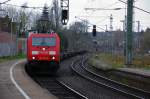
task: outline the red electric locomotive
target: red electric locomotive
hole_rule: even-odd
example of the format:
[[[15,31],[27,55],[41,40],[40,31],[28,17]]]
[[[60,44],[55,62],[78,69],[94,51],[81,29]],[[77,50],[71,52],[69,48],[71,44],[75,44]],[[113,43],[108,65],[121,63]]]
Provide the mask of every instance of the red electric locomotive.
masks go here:
[[[29,65],[33,64],[34,63],[39,63],[37,64],[45,63],[49,63],[45,65],[46,66],[42,65],[41,65],[37,67],[48,69],[52,69],[50,70],[56,71],[58,69],[60,61],[60,39],[57,33],[53,33],[53,32],[49,34],[41,33],[36,34],[34,33],[30,34],[27,40],[27,60]],[[36,67],[38,66],[36,65],[35,65]]]

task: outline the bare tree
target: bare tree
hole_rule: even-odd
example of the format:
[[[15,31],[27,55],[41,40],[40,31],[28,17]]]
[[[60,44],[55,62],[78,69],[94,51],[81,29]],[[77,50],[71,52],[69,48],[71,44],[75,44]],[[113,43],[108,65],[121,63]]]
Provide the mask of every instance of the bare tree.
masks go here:
[[[21,33],[27,30],[28,27],[30,22],[29,20],[31,15],[31,12],[30,12],[26,10],[27,4],[28,3],[24,3],[22,6],[22,7],[19,11],[19,21],[18,19],[19,23],[18,21],[19,25],[19,33]]]
[[[88,28],[87,26],[88,25],[84,23],[86,22],[76,22],[72,24],[71,24],[69,28],[71,30],[76,33],[86,33]]]
[[[36,29],[39,31],[37,32],[45,33],[49,32],[51,29],[50,24],[49,13],[47,5],[45,3],[45,6],[43,8],[42,15],[40,15],[41,17],[37,20],[37,24]]]
[[[53,17],[51,17],[55,20],[53,22],[55,27],[54,28],[55,32],[56,30],[57,32],[60,27],[61,22],[60,19],[61,17],[60,8],[58,4],[58,0],[53,0],[53,7],[51,9],[52,13],[51,11]]]
[[[18,15],[18,11],[15,7],[11,6],[5,6],[5,10],[7,13],[10,19],[11,18],[15,18],[17,21]]]
[[[36,29],[37,24],[37,20],[40,19],[40,14],[35,12],[33,13],[32,13],[30,18],[29,21],[33,23],[31,25],[32,27],[30,28],[35,29]]]

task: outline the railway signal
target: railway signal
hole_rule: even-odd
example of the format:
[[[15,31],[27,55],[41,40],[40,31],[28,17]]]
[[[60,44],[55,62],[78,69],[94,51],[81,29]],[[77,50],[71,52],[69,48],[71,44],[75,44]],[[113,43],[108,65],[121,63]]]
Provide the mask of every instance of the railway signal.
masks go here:
[[[64,26],[65,25],[68,23],[69,17],[69,0],[61,0],[61,7],[62,9],[61,14],[62,12],[61,21]]]
[[[96,25],[93,25],[93,37],[97,36],[96,35]]]

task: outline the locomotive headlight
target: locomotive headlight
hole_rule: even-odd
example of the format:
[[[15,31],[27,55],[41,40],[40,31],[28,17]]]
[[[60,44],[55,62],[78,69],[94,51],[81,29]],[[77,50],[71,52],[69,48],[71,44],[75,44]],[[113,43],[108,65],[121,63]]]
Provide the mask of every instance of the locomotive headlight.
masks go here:
[[[56,51],[49,51],[49,55],[56,55]]]
[[[35,58],[36,57],[32,57],[33,61]]]
[[[53,55],[52,59],[54,60],[55,58]]]
[[[37,51],[32,51],[32,55],[36,55],[40,53]]]

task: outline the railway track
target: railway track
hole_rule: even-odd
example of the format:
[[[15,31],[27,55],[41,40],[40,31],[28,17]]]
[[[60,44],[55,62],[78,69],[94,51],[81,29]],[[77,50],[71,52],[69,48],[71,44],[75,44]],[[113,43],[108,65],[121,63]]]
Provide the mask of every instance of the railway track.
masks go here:
[[[107,78],[101,75],[99,75],[95,73],[90,71],[86,68],[85,63],[86,59],[84,58],[82,58],[82,61],[80,60],[81,63],[77,63],[79,62],[78,60],[73,62],[71,67],[73,71],[77,73],[79,75],[86,79],[87,79],[91,81],[94,83],[98,84],[105,87],[118,92],[121,94],[125,95],[132,99],[149,99],[150,95],[150,93],[137,88],[134,88],[129,86],[115,81]]]
[[[92,68],[88,69],[90,68],[88,67],[92,67],[88,65],[86,61],[84,61],[82,66],[83,66],[84,69],[88,72],[99,77],[109,80],[120,85],[128,88],[132,90],[133,93],[134,91],[137,95],[139,93],[140,94],[144,93],[142,94],[145,95],[150,96],[150,92],[142,88],[137,87],[128,85],[117,81],[115,80],[110,79],[110,78],[105,75],[107,73],[105,72],[104,74],[104,70],[102,73],[97,72],[99,73],[95,73],[95,72],[90,69]],[[128,72],[124,72],[123,70],[123,72],[121,71],[115,70],[117,71],[113,70],[112,73],[113,71],[112,76],[113,74],[113,73],[117,72],[118,73],[119,72],[121,76],[121,74],[128,75],[135,77],[136,77],[135,80],[136,78],[137,80],[137,76],[140,76],[142,79],[142,75],[137,74],[136,76],[136,74],[132,73],[127,74],[129,73]]]
[[[34,77],[34,80],[40,85],[45,88],[51,93],[56,96],[60,99],[88,99],[82,95],[71,88],[63,83],[64,82],[60,82],[54,77]]]
[[[64,83],[58,80],[57,81],[57,76],[47,76],[39,75],[41,76],[33,74],[33,71],[32,74],[30,72],[29,75],[31,75],[31,76],[33,80],[37,82],[40,86],[46,89],[51,93],[60,99],[88,99],[88,98],[79,93],[70,87],[68,86]],[[29,72],[28,70],[26,71]]]
[[[25,67],[26,71],[32,79],[36,81],[41,87],[45,88],[51,93],[56,96],[60,99],[88,99],[88,98],[78,92],[70,87],[70,86],[67,85],[63,82],[56,78],[60,78],[55,75],[51,75],[50,77],[49,73],[47,76],[47,73],[43,74],[44,73],[40,74],[37,74],[36,71],[32,70],[32,68],[30,68],[30,67],[26,65]],[[63,53],[61,56],[61,61],[65,60],[66,59],[70,58],[79,54],[83,54],[87,52],[85,51],[80,51],[76,52],[71,52]]]

